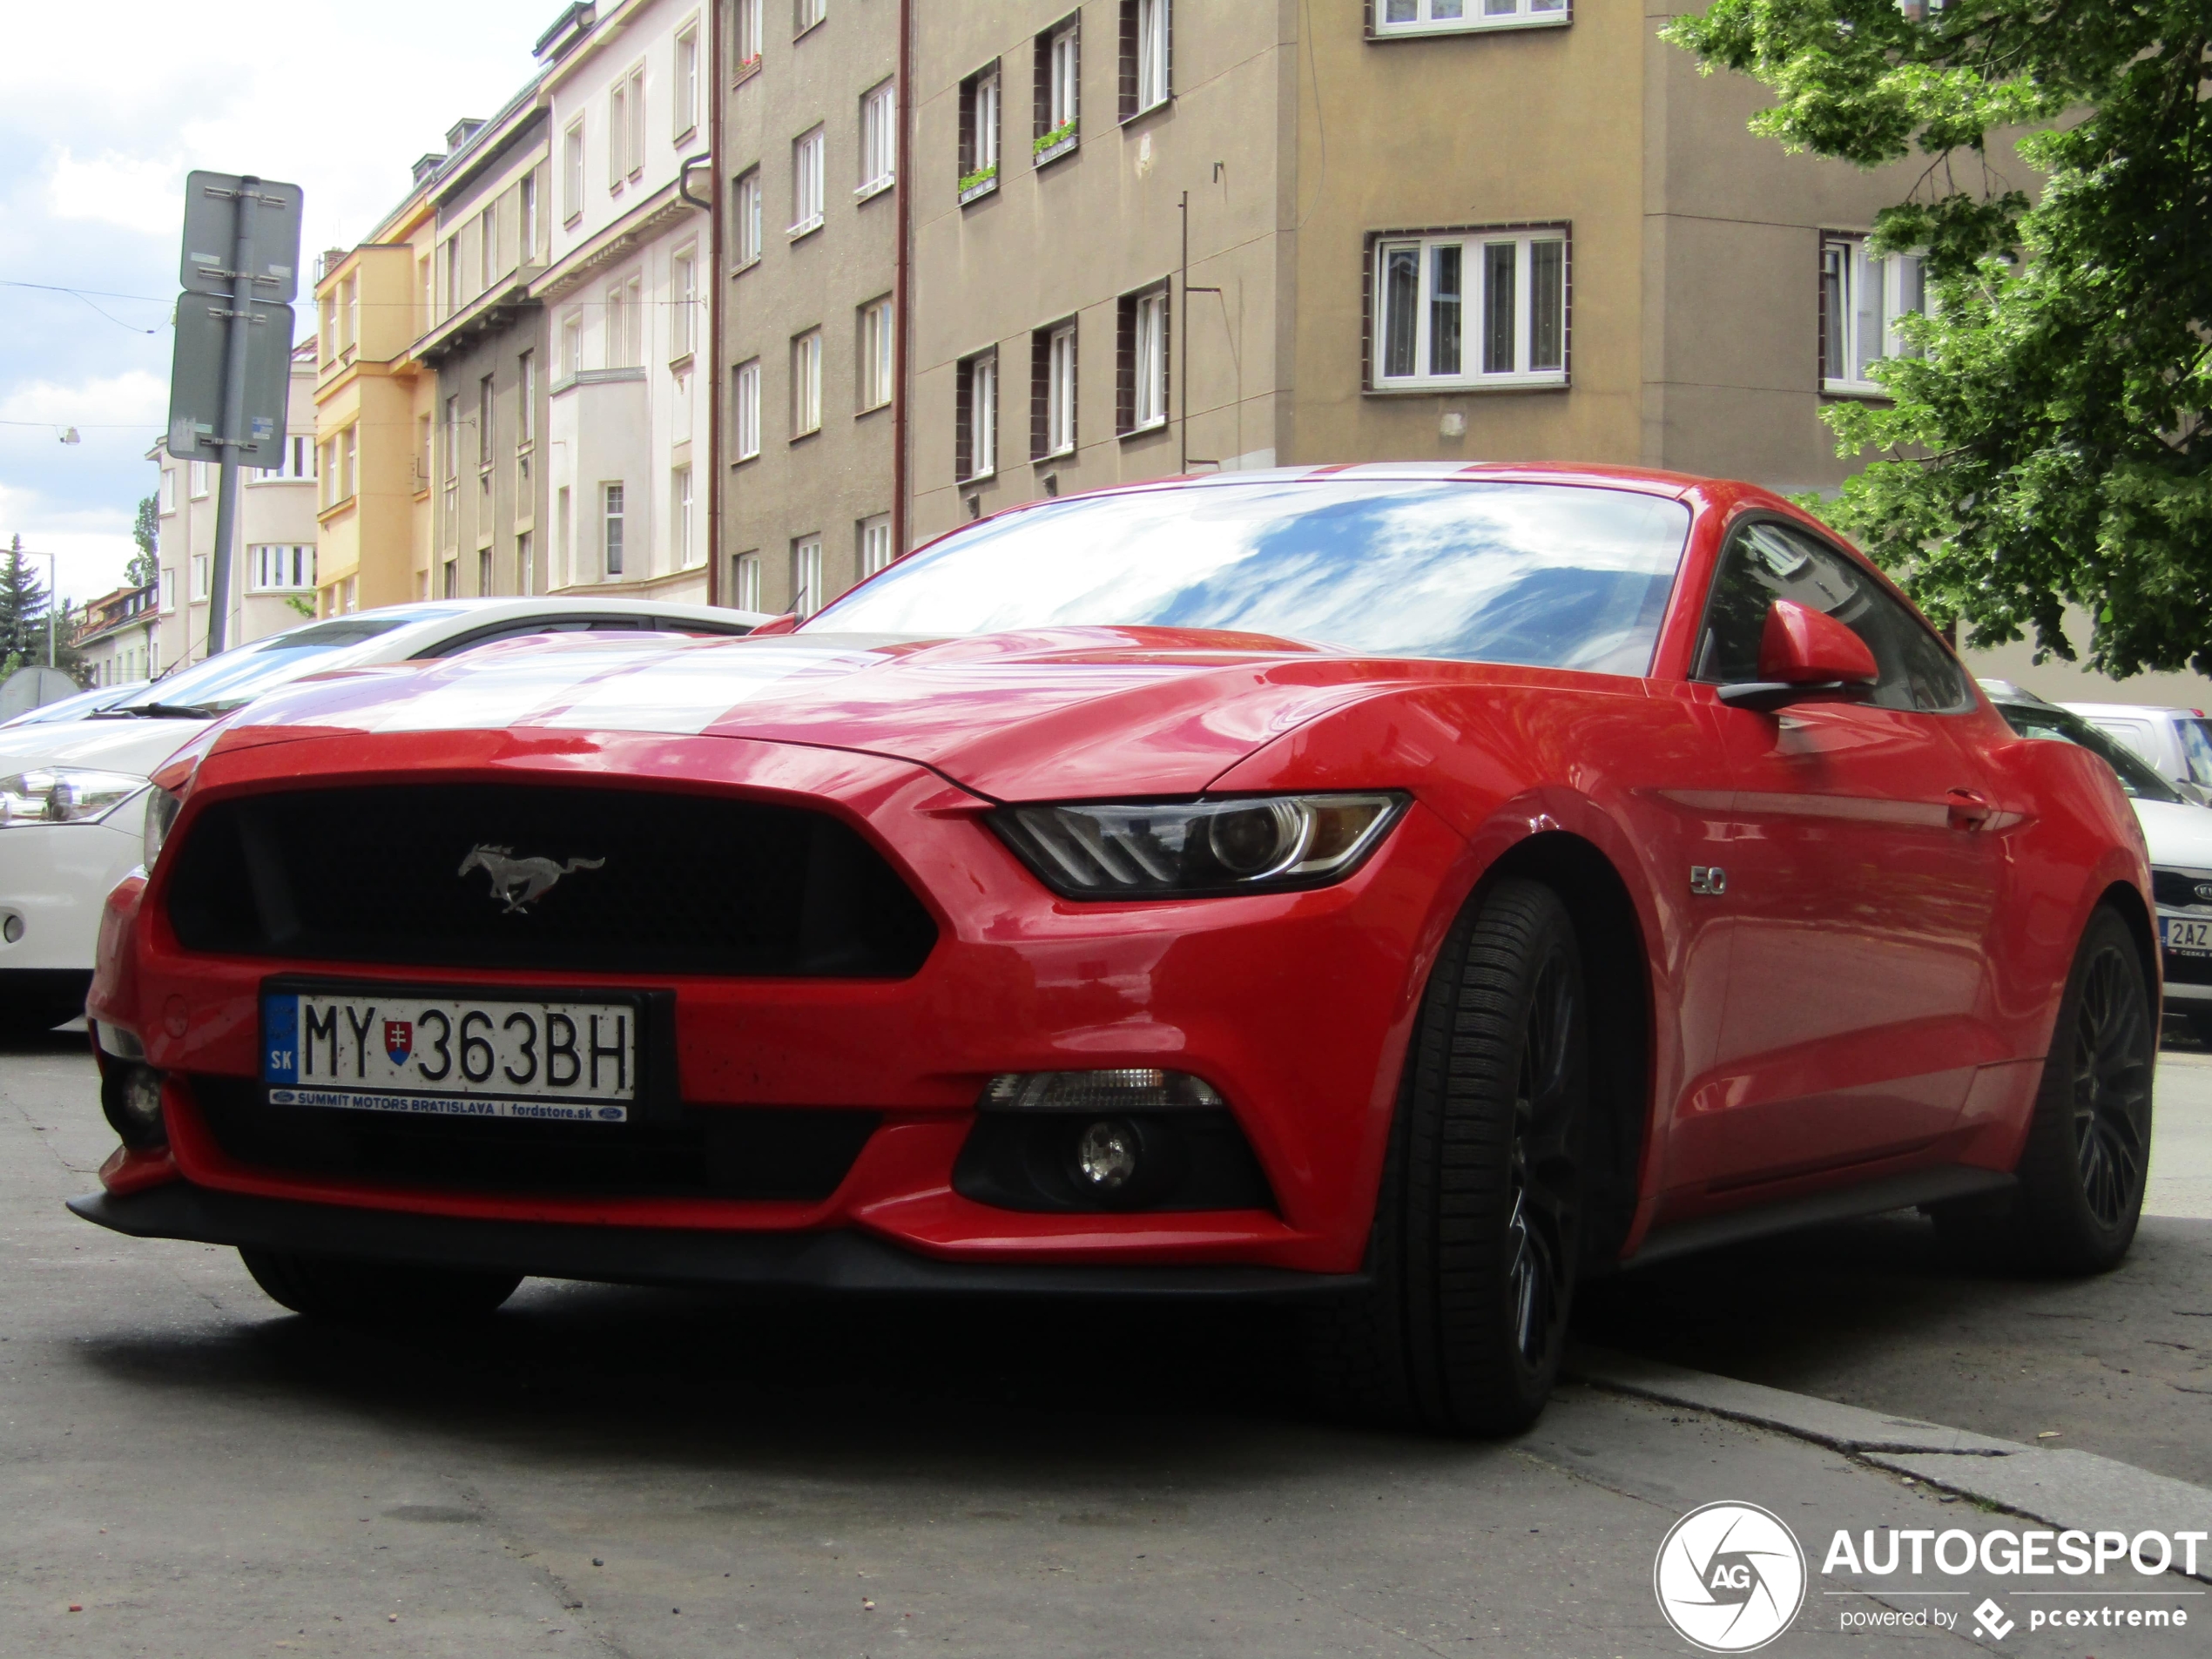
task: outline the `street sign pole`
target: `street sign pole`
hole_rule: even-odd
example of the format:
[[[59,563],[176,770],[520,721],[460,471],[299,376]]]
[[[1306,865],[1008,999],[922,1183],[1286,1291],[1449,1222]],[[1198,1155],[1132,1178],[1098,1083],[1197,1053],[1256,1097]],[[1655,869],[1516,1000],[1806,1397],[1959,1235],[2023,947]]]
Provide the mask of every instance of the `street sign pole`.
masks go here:
[[[231,302],[226,351],[219,482],[210,585],[206,655],[211,658],[226,649],[233,548],[240,487],[239,447],[244,441],[250,330],[256,321],[252,269],[260,179],[250,175],[241,179],[233,197],[234,224]]]

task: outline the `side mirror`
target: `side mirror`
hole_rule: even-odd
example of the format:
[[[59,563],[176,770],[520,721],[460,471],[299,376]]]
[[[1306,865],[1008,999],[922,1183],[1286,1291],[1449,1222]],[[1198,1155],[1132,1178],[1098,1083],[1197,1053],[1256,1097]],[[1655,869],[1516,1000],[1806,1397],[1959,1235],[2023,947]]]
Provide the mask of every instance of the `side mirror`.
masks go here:
[[[1718,697],[1730,705],[1766,711],[1814,696],[1865,696],[1878,678],[1879,668],[1865,642],[1849,628],[1828,616],[1791,600],[1772,601],[1764,624],[1758,664],[1760,680],[1719,687]]]

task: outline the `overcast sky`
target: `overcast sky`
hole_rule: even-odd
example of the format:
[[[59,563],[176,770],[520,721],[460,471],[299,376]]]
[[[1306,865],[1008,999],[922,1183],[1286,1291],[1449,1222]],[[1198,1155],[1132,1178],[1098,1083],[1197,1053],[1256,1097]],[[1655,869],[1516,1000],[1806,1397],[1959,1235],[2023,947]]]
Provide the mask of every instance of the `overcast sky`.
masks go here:
[[[531,44],[562,10],[561,0],[381,0],[374,7],[303,0],[220,29],[215,12],[143,0],[91,0],[91,4],[6,6],[8,47],[0,56],[0,280],[96,291],[87,296],[0,286],[0,549],[18,531],[25,547],[58,553],[62,593],[83,600],[118,584],[138,500],[153,490],[154,469],[144,458],[165,422],[185,175],[192,168],[246,172],[301,185],[307,195],[302,266],[325,246],[351,246],[404,196],[415,158],[435,149],[455,118],[492,115],[532,74]],[[59,430],[73,424],[82,442],[60,444]]]

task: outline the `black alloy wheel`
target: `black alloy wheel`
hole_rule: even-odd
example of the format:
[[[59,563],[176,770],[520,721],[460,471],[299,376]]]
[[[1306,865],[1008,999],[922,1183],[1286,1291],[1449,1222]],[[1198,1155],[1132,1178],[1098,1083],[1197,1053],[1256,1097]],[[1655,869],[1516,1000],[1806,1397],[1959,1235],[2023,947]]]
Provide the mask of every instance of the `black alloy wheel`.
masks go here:
[[[2085,930],[2063,993],[2013,1193],[1939,1204],[1931,1211],[1944,1238],[1970,1256],[1995,1265],[2064,1274],[2102,1273],[2121,1264],[2132,1244],[2143,1202],[2153,1120],[2152,1087],[2159,1035],[2148,975],[2135,934],[2118,911],[2107,904],[2096,909]]]
[[[1573,923],[1558,894],[1537,881],[1508,879],[1476,895],[1447,936],[1426,988],[1406,1057],[1369,1242],[1366,1290],[1305,1316],[1308,1375],[1323,1405],[1349,1415],[1446,1433],[1496,1435],[1520,1432],[1539,1415],[1557,1373],[1569,1320],[1583,1224],[1581,1149],[1589,1108],[1588,1017],[1581,956]]]

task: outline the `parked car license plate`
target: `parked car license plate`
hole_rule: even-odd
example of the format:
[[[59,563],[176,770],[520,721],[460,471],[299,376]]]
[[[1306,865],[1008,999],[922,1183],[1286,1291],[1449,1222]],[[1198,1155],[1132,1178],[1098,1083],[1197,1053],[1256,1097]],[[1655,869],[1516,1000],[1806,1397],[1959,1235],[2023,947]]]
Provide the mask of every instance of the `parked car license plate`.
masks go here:
[[[2212,954],[2212,921],[2168,917],[2161,920],[2165,948],[2188,954]]]
[[[629,1122],[639,1084],[640,1006],[637,1001],[483,999],[380,988],[373,990],[265,991],[261,1005],[262,1076],[270,1105],[364,1111],[613,1123]]]

